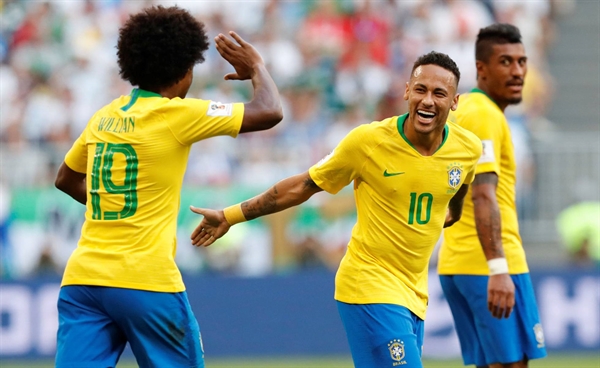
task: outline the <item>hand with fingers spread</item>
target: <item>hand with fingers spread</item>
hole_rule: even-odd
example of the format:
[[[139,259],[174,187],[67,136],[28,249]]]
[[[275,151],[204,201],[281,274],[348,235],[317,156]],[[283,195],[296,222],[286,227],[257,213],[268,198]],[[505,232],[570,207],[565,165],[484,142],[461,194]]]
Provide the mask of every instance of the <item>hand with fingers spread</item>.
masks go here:
[[[494,317],[500,319],[509,317],[513,310],[515,303],[515,286],[509,274],[508,273],[494,275],[489,277],[488,286],[488,308]]]
[[[251,79],[255,68],[258,65],[264,66],[264,62],[261,56],[255,48],[249,43],[243,40],[239,35],[232,31],[228,33],[237,42],[234,42],[224,35],[220,34],[215,38],[216,48],[220,55],[233,66],[236,72],[225,75],[224,80],[244,80]]]
[[[205,247],[209,246],[225,234],[226,234],[231,226],[227,221],[222,210],[217,210],[207,209],[201,208],[197,208],[193,206],[190,206],[191,211],[205,217],[203,219],[193,232],[191,236],[192,244],[197,247],[203,246]]]

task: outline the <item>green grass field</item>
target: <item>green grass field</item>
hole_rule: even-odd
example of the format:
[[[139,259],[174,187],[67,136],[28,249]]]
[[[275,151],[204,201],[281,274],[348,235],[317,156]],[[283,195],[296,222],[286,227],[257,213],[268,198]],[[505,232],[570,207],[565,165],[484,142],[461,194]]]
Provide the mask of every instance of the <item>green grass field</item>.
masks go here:
[[[263,358],[233,359],[206,359],[206,368],[352,368],[352,363],[350,357],[332,358],[306,358],[291,357],[271,359]],[[529,364],[529,368],[600,368],[600,352],[596,354],[566,355],[551,355],[547,358],[533,361]],[[51,361],[26,361],[28,362],[4,361],[0,361],[0,368],[49,368],[54,366]],[[464,367],[460,361],[424,360],[424,368],[460,368]],[[122,361],[116,368],[133,368],[137,367],[136,363],[129,361]]]

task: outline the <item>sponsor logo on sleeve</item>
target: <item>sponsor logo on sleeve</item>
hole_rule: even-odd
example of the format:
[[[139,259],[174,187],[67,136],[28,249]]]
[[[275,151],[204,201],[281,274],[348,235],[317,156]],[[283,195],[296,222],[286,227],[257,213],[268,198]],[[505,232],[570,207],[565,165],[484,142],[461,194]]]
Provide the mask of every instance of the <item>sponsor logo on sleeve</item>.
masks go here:
[[[478,164],[488,163],[493,162],[495,162],[495,158],[493,141],[491,140],[482,140],[482,144],[483,148],[481,156],[478,162]]]
[[[227,104],[225,104],[218,102],[210,101],[208,108],[207,115],[210,116],[231,116],[233,108],[233,106],[231,103]]]
[[[316,165],[316,167],[319,167],[325,163],[333,156],[335,151],[333,149],[329,154],[320,160]]]

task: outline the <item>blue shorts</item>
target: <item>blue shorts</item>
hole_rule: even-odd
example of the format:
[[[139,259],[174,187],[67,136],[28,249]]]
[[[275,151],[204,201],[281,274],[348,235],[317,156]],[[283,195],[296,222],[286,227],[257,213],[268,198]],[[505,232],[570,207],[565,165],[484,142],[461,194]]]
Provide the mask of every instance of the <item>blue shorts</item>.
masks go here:
[[[120,288],[76,285],[61,287],[58,302],[59,324],[57,339],[56,368],[76,368],[115,367],[128,341],[140,367],[166,368],[171,367],[205,367],[199,327],[191,309],[186,292],[166,293]]]
[[[529,274],[510,275],[515,285],[515,306],[509,318],[498,319],[493,317],[487,307],[487,294],[488,276],[462,275],[440,275],[440,280],[443,291],[452,312],[456,329],[460,342],[463,360],[465,365],[484,366],[495,363],[501,363],[505,364],[529,359],[543,358],[547,355],[534,292]]]
[[[355,368],[391,367],[414,368],[423,368],[421,359],[424,331],[424,321],[419,318],[405,307],[391,304],[349,304],[337,301],[338,310],[346,332]]]

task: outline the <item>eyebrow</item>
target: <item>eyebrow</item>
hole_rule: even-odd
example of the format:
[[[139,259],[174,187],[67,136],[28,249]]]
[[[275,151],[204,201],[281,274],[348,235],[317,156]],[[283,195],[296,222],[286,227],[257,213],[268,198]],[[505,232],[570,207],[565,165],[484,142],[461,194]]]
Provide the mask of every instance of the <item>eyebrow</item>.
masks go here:
[[[516,58],[512,56],[513,55],[508,54],[501,54],[500,53],[499,58],[507,58],[511,60]],[[519,56],[515,59],[521,60],[524,59],[528,59],[528,57],[524,55],[523,56]]]
[[[448,93],[448,90],[440,87],[437,87],[433,89],[434,92],[438,91],[442,91]],[[416,82],[415,85],[416,86],[422,87],[426,89],[430,89],[427,86],[421,83]]]

